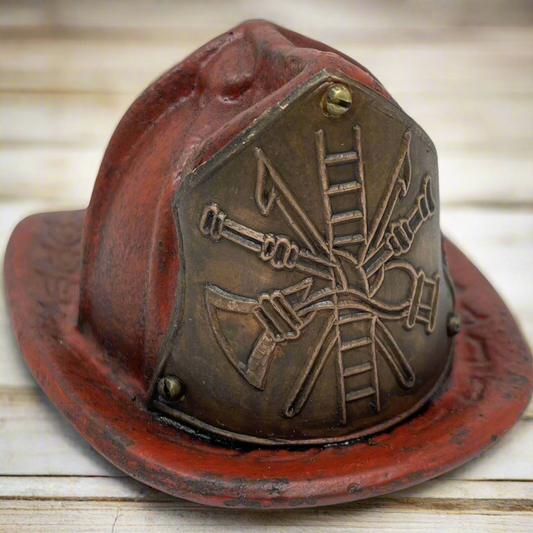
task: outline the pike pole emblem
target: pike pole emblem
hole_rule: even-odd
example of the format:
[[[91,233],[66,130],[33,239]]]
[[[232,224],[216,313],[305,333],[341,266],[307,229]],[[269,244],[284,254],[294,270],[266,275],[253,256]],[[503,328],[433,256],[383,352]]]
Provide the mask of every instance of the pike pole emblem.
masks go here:
[[[439,274],[429,278],[424,271],[402,258],[411,248],[419,229],[434,213],[436,208],[429,174],[424,176],[414,202],[403,210],[400,205],[411,185],[411,130],[404,132],[388,181],[372,219],[368,220],[360,126],[354,126],[352,134],[352,149],[344,152],[327,153],[325,130],[315,131],[315,145],[325,233],[318,229],[270,158],[259,146],[253,150],[257,165],[255,201],[259,213],[265,217],[282,217],[293,237],[257,231],[230,218],[217,203],[209,203],[201,213],[199,225],[201,233],[216,243],[224,239],[247,249],[274,270],[302,273],[302,280],[295,284],[259,293],[253,298],[233,294],[209,283],[205,286],[206,307],[212,329],[221,348],[232,365],[250,385],[260,390],[264,389],[270,364],[278,351],[282,356],[284,344],[296,342],[305,331],[312,328],[318,314],[327,317],[316,328],[320,330],[306,361],[284,402],[283,416],[290,418],[299,414],[309,399],[327,360],[333,356],[336,362],[341,424],[347,423],[347,403],[368,398],[376,413],[381,409],[377,357],[382,357],[398,383],[406,390],[414,386],[416,375],[386,323],[398,320],[407,331],[420,323],[430,335],[435,326],[439,287]],[[263,328],[245,363],[239,360],[224,334],[218,316],[219,310],[252,315]],[[408,295],[400,301],[391,302],[380,297],[384,279],[393,272],[401,272],[408,281]],[[368,385],[351,390],[346,384],[349,377],[364,374],[368,379]],[[341,180],[331,178],[332,168],[350,167],[350,178]]]

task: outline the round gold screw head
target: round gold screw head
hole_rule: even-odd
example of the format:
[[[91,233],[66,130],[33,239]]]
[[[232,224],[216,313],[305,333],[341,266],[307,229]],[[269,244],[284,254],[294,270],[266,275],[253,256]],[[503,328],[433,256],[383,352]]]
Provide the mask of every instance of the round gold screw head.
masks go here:
[[[184,386],[177,377],[171,376],[167,376],[160,379],[158,383],[158,392],[165,400],[170,402],[179,400],[184,394]]]
[[[457,313],[451,313],[448,318],[448,322],[447,327],[449,337],[450,336],[454,336],[458,334],[460,330],[461,326],[461,318],[459,314]]]
[[[352,95],[349,88],[347,86],[340,84],[335,84],[328,88],[324,95],[323,102],[323,107],[324,113],[328,116],[338,118],[347,112],[350,108],[352,104]]]

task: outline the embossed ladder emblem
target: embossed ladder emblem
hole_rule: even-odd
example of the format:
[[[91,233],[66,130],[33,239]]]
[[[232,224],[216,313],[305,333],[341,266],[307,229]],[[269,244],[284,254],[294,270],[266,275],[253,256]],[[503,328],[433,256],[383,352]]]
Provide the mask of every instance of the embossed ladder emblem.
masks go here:
[[[322,129],[315,132],[317,165],[323,204],[325,234],[320,232],[265,152],[260,148],[253,149],[257,165],[255,200],[259,212],[265,217],[281,215],[294,237],[257,231],[232,219],[214,202],[207,205],[201,214],[199,231],[216,243],[223,239],[254,252],[259,259],[275,270],[294,270],[306,276],[294,285],[261,293],[252,298],[230,293],[212,284],[207,284],[205,290],[208,318],[218,342],[231,364],[251,385],[261,390],[265,386],[268,370],[277,349],[282,349],[285,343],[296,342],[303,332],[312,326],[318,314],[327,314],[312,350],[285,402],[283,416],[292,418],[302,411],[329,357],[334,356],[336,361],[341,424],[347,423],[347,403],[370,398],[375,412],[381,411],[377,354],[384,359],[398,383],[407,389],[413,386],[416,375],[386,324],[390,321],[400,321],[407,330],[420,323],[429,335],[435,327],[440,275],[428,278],[423,270],[400,258],[410,250],[418,230],[435,212],[430,175],[424,175],[417,198],[404,215],[392,219],[396,206],[410,189],[412,172],[410,154],[411,131],[405,131],[385,189],[372,219],[368,221],[360,126],[353,127],[352,150],[327,154],[325,133]],[[218,309],[254,316],[263,328],[245,364],[239,360],[224,334],[218,316]],[[397,268],[409,278],[409,296],[400,301],[390,302],[380,299],[379,292],[387,273]],[[348,180],[332,182],[330,178],[331,167],[350,165],[353,169]],[[349,388],[349,378],[362,374],[368,378],[365,387]]]

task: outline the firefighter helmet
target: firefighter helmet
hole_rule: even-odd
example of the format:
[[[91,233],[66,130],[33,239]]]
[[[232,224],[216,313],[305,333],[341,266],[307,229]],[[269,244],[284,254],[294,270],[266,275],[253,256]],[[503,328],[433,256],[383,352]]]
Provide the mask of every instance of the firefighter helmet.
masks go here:
[[[14,233],[6,260],[7,290],[14,326],[26,359],[43,387],[69,419],[102,453],[126,472],[168,492],[208,503],[251,502],[282,507],[292,501],[328,503],[366,496],[399,487],[406,468],[428,478],[473,455],[489,443],[485,437],[470,441],[463,452],[426,465],[431,450],[415,450],[412,440],[427,430],[429,441],[450,436],[459,425],[454,409],[462,408],[469,423],[483,432],[473,414],[490,404],[492,418],[504,408],[485,388],[498,364],[482,375],[484,393],[472,398],[466,383],[474,371],[468,363],[488,356],[520,371],[524,380],[514,388],[513,414],[524,406],[531,388],[530,361],[501,358],[495,346],[483,342],[486,331],[471,336],[477,348],[453,348],[459,322],[440,232],[437,154],[427,134],[406,115],[374,77],[357,63],[321,44],[265,22],[249,22],[205,45],[153,84],[135,102],[120,123],[107,149],[87,212],[41,215],[25,220]],[[453,247],[454,274],[470,306],[464,339],[481,315],[465,285],[478,283],[486,291],[492,290]],[[378,478],[391,459],[367,449],[361,437],[380,434],[418,457],[418,467],[404,457],[405,468],[396,456],[388,481]],[[293,467],[309,460],[322,468],[314,487],[301,488],[309,466]],[[498,315],[496,306],[479,297],[485,319]],[[379,458],[351,469],[355,456]],[[409,425],[401,421],[427,407]],[[279,472],[265,477],[265,469],[275,464]],[[514,418],[497,421],[508,428]]]

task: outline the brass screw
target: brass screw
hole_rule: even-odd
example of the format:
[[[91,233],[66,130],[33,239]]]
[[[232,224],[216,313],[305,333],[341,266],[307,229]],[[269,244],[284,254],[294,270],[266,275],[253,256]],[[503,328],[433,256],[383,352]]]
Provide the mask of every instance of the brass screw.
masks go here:
[[[451,313],[448,318],[448,322],[447,327],[449,337],[450,336],[454,336],[458,334],[460,330],[461,326],[461,318],[459,314],[457,313]]]
[[[322,104],[324,113],[327,116],[338,118],[347,112],[350,108],[352,104],[352,95],[349,88],[345,85],[335,84],[328,88],[324,95]]]
[[[158,390],[160,395],[166,400],[170,402],[176,401],[183,397],[184,393],[184,386],[177,377],[171,376],[167,376],[160,379],[158,383]]]

